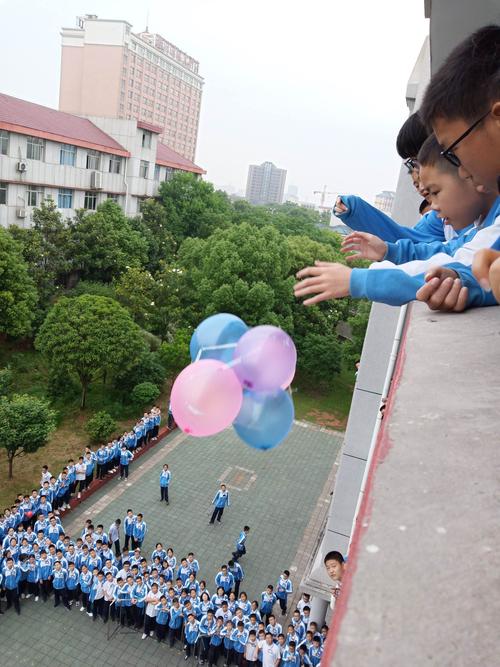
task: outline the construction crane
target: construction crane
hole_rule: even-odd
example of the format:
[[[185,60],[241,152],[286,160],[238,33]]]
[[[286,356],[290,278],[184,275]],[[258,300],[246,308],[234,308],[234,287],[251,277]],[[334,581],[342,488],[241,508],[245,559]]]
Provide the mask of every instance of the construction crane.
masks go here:
[[[337,192],[333,192],[327,191],[327,186],[325,185],[322,191],[313,191],[313,194],[316,195],[318,194],[321,195],[320,200],[320,204],[318,208],[322,211],[332,210],[330,209],[333,207],[326,205],[325,207],[325,201],[327,196],[330,195],[336,195],[339,193]]]

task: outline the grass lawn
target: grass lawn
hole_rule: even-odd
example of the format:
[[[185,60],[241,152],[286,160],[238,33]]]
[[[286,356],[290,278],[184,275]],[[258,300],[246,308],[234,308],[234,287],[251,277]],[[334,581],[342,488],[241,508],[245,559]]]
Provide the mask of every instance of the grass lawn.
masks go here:
[[[17,457],[14,461],[14,480],[7,480],[7,457],[0,447],[0,510],[11,504],[16,494],[30,492],[33,487],[38,489],[42,465],[47,464],[54,475],[58,474],[70,458],[77,458],[89,443],[85,428],[86,421],[98,410],[107,410],[116,421],[119,433],[130,427],[141,413],[136,407],[122,404],[116,391],[97,382],[89,389],[86,410],[79,410],[79,395],[67,402],[59,399],[52,404],[58,415],[57,429],[47,445],[36,452],[27,456]],[[301,386],[300,381],[293,385],[293,395],[297,419],[310,421],[332,429],[344,430],[350,406],[354,382],[354,373],[345,370],[336,378],[331,390],[326,392]],[[18,343],[0,342],[0,367],[10,364],[14,374],[13,392],[33,394],[41,398],[46,396],[47,366],[42,356],[28,346],[22,347]],[[170,384],[167,380],[158,401],[166,419]]]
[[[296,419],[313,422],[332,429],[343,430],[345,429],[350,408],[355,380],[355,372],[344,368],[334,380],[332,388],[328,390],[315,390],[309,386],[302,388],[299,380],[297,384],[292,385],[294,403],[295,407]]]

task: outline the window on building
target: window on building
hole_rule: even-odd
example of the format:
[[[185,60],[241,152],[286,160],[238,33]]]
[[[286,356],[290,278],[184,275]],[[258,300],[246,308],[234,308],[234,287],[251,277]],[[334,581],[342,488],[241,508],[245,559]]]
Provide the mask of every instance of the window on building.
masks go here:
[[[0,154],[5,155],[9,154],[8,153],[9,134],[8,131],[4,130],[0,130]]]
[[[69,209],[73,208],[73,190],[66,188],[60,188],[58,191],[58,208],[63,209]]]
[[[119,203],[119,195],[115,193],[107,193],[107,199],[110,199],[116,202],[117,203]]]
[[[28,186],[27,195],[27,205],[31,207],[38,207],[40,206],[44,196],[44,191],[43,187],[40,187],[32,185]]]
[[[100,160],[101,156],[99,151],[93,150],[89,150],[87,153],[86,164],[86,168],[92,170],[100,170]]]
[[[97,193],[94,191],[86,191],[84,197],[84,208],[88,210],[95,210],[97,205]]]
[[[141,160],[140,164],[139,175],[140,178],[148,178],[149,166],[149,162],[147,161]]]
[[[145,148],[151,148],[152,133],[150,131],[144,130],[142,132],[142,147]]]
[[[121,169],[122,159],[120,156],[111,155],[109,162],[109,171],[110,173],[119,174],[121,173]]]
[[[5,205],[7,202],[7,184],[5,183],[0,182],[0,205]]]
[[[154,175],[154,179],[155,181],[159,181],[160,179],[160,165],[156,164],[155,166]]]
[[[174,169],[170,167],[166,167],[165,179],[163,180],[167,181],[171,180],[173,178],[175,170]]]
[[[75,166],[76,160],[76,146],[70,145],[62,144],[60,148],[60,164],[68,166]]]
[[[44,152],[44,147],[45,143],[43,139],[36,137],[27,136],[27,158],[35,160],[43,160]]]

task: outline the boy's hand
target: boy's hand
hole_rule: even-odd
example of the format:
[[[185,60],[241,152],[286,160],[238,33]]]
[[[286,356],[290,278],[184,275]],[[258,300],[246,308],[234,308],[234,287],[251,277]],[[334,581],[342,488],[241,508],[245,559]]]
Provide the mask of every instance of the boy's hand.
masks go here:
[[[334,214],[336,215],[340,215],[344,213],[348,210],[341,198],[342,197],[337,197],[334,207]]]
[[[498,302],[500,295],[500,252],[490,249],[482,249],[475,253],[472,265],[472,271],[482,288],[488,291],[492,290]]]
[[[387,250],[387,244],[375,235],[363,232],[353,232],[344,239],[341,246],[341,251],[344,253],[352,252],[353,254],[346,256],[347,261],[351,261],[359,259],[367,259],[375,261],[381,261],[385,257]]]
[[[328,299],[339,298],[344,297],[349,295],[350,277],[352,269],[341,264],[317,261],[313,267],[306,267],[297,273],[297,278],[302,279],[294,287],[294,293],[296,297],[302,297],[311,294],[317,295],[307,299],[303,302],[306,306],[315,304]]]
[[[428,272],[425,277],[426,284],[419,289],[416,294],[417,300],[427,303],[428,307],[432,310],[438,310],[448,312],[461,312],[466,309],[468,293],[468,288],[463,286],[456,272],[450,269],[443,267],[436,267]]]

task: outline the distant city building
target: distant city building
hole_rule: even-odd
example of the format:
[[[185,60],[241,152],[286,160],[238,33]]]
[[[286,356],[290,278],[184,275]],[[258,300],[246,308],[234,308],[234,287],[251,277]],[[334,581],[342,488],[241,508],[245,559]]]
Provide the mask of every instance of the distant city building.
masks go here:
[[[62,43],[59,109],[77,115],[108,117],[145,121],[160,127],[161,139],[176,151],[190,160],[195,158],[203,82],[197,61],[157,34],[146,32],[136,34],[131,32],[131,24],[122,20],[103,20],[94,15],[87,15],[78,19],[78,28],[61,28]]]
[[[287,189],[287,191],[285,197],[285,201],[288,201],[294,203],[299,203],[299,194],[298,187],[295,185],[290,184]]]
[[[83,118],[9,96],[0,93],[0,225],[5,227],[15,223],[22,226],[30,222],[33,207],[39,207],[43,199],[51,197],[65,217],[73,217],[77,209],[95,210],[98,204],[110,198],[116,201],[129,216],[140,212],[141,201],[156,194],[160,182],[170,179],[176,170],[201,175],[205,171],[158,140],[161,128],[141,121],[99,117]]]
[[[393,207],[395,196],[395,191],[383,191],[376,195],[375,199],[374,206],[385,213],[391,215]]]
[[[246,192],[246,199],[251,203],[257,205],[262,205],[274,203],[282,204],[287,171],[286,170],[277,168],[272,162],[265,162],[260,165],[249,165]]]

